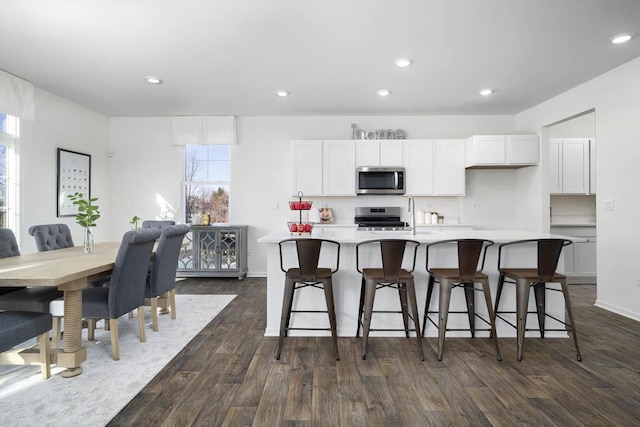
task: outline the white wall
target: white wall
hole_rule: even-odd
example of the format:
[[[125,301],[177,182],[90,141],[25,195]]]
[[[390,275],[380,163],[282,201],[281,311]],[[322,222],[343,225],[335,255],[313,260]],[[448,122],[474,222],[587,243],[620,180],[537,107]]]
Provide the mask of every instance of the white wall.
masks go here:
[[[20,189],[20,215],[17,233],[18,242],[22,253],[37,252],[34,240],[27,231],[30,226],[36,224],[65,223],[69,225],[76,245],[81,245],[83,241],[81,225],[76,224],[73,217],[56,218],[56,199],[57,147],[91,155],[91,193],[93,197],[98,197],[103,217],[98,220],[95,229],[96,242],[109,239],[109,217],[107,213],[109,208],[109,175],[107,165],[107,159],[109,124],[107,117],[36,88],[35,92],[36,121],[32,122],[25,120],[21,120],[21,136],[19,141]]]
[[[640,110],[640,57],[516,116],[519,132],[542,133],[548,137],[550,131],[542,127],[595,108],[597,200],[596,210],[598,235],[597,248],[598,266],[597,305],[640,321],[640,287],[636,285],[640,277],[640,264],[638,260],[640,201],[636,187],[640,179],[640,127],[638,123]],[[538,168],[535,179],[540,185],[537,192],[531,192],[531,203],[544,206],[546,200],[548,218],[548,191],[545,195],[544,168]],[[532,209],[526,213],[530,222],[543,223],[543,210]],[[605,201],[614,201],[616,210],[604,211]]]
[[[290,216],[287,203],[291,198],[291,161],[290,141],[298,139],[351,139],[351,123],[356,123],[362,129],[400,128],[406,130],[409,138],[465,138],[474,134],[513,133],[515,129],[514,116],[405,116],[397,117],[238,117],[238,145],[231,149],[231,170],[230,219],[233,224],[249,224],[248,248],[251,253],[249,260],[249,275],[266,275],[266,251],[257,242],[258,238],[273,231],[284,229]],[[110,160],[112,209],[111,214],[113,230],[126,230],[131,217],[135,214],[146,219],[158,216],[159,210],[154,194],[159,194],[180,210],[180,149],[171,145],[170,118],[110,118],[111,135],[110,142],[113,155]],[[515,217],[512,212],[499,209],[499,197],[491,199],[494,203],[484,203],[473,212],[466,213],[467,206],[457,198],[419,198],[418,206],[428,206],[448,216],[461,216],[464,222],[473,224],[475,213],[481,221],[493,220],[496,228],[504,225],[504,219],[516,226]],[[316,204],[325,203],[334,209],[337,222],[353,222],[353,206],[382,204],[404,206],[406,199],[399,197],[329,198],[315,199]],[[507,191],[501,202],[508,205],[516,191],[514,180],[500,178],[514,171],[487,171],[476,173],[470,180],[469,197],[481,198],[479,191],[490,190],[495,196],[497,187]],[[273,201],[279,203],[279,211],[269,211],[266,206]],[[177,220],[184,221],[181,210],[176,216]],[[494,215],[501,212],[503,221]]]

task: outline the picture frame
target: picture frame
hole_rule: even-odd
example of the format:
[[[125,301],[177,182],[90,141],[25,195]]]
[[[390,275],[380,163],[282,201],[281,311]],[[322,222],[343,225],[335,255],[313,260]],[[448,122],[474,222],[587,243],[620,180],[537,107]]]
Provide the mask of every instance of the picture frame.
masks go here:
[[[333,223],[333,216],[332,209],[330,208],[320,208],[319,210],[320,222],[322,224],[329,224]]]
[[[62,217],[75,216],[78,212],[78,207],[67,197],[77,192],[82,193],[88,200],[91,196],[91,155],[59,148],[57,150],[57,217]]]

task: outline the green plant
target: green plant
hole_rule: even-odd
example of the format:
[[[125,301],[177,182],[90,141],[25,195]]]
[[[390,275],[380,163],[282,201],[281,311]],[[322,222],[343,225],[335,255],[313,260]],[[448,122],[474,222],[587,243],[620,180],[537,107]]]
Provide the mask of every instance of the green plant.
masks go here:
[[[133,216],[130,222],[133,226],[133,230],[138,230],[139,228],[138,223],[141,219],[141,218],[137,216]]]
[[[96,226],[95,221],[100,218],[99,206],[93,204],[99,199],[97,198],[93,198],[85,199],[82,193],[77,192],[72,195],[67,196],[73,203],[74,205],[78,206],[78,212],[76,215],[75,219],[77,223],[84,227],[92,227]]]

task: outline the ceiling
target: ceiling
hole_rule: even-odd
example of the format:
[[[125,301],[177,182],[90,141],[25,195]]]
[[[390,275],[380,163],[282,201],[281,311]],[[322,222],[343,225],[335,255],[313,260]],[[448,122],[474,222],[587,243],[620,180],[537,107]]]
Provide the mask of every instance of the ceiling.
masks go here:
[[[39,88],[109,116],[231,115],[248,116],[422,115],[515,114],[563,92],[609,70],[640,56],[640,0],[287,0],[32,0],[0,1],[0,68],[31,82]],[[611,45],[610,37],[623,32],[638,35],[625,45]],[[407,56],[415,62],[407,69],[396,68],[394,59]],[[144,80],[149,74],[163,78],[163,85],[153,86]],[[477,91],[488,86],[496,92],[485,98]],[[285,99],[274,95],[279,88],[291,92]],[[392,94],[380,98],[375,91],[385,88]]]

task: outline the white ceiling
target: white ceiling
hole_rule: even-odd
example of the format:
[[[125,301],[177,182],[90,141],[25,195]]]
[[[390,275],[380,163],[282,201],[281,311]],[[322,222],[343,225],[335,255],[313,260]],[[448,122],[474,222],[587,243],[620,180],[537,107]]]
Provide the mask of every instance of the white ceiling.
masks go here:
[[[109,116],[232,115],[257,116],[320,115],[515,114],[640,56],[640,0],[179,0],[0,0],[0,68],[32,82],[35,86]],[[625,45],[612,45],[609,38],[625,31],[639,35]],[[392,62],[399,57],[410,57],[416,62],[408,69],[397,69]],[[159,87],[148,84],[143,77],[156,74],[165,80]],[[491,97],[479,97],[478,90],[487,87],[497,90]],[[289,98],[277,98],[276,89],[290,90]],[[375,92],[383,87],[392,93],[383,99]]]

